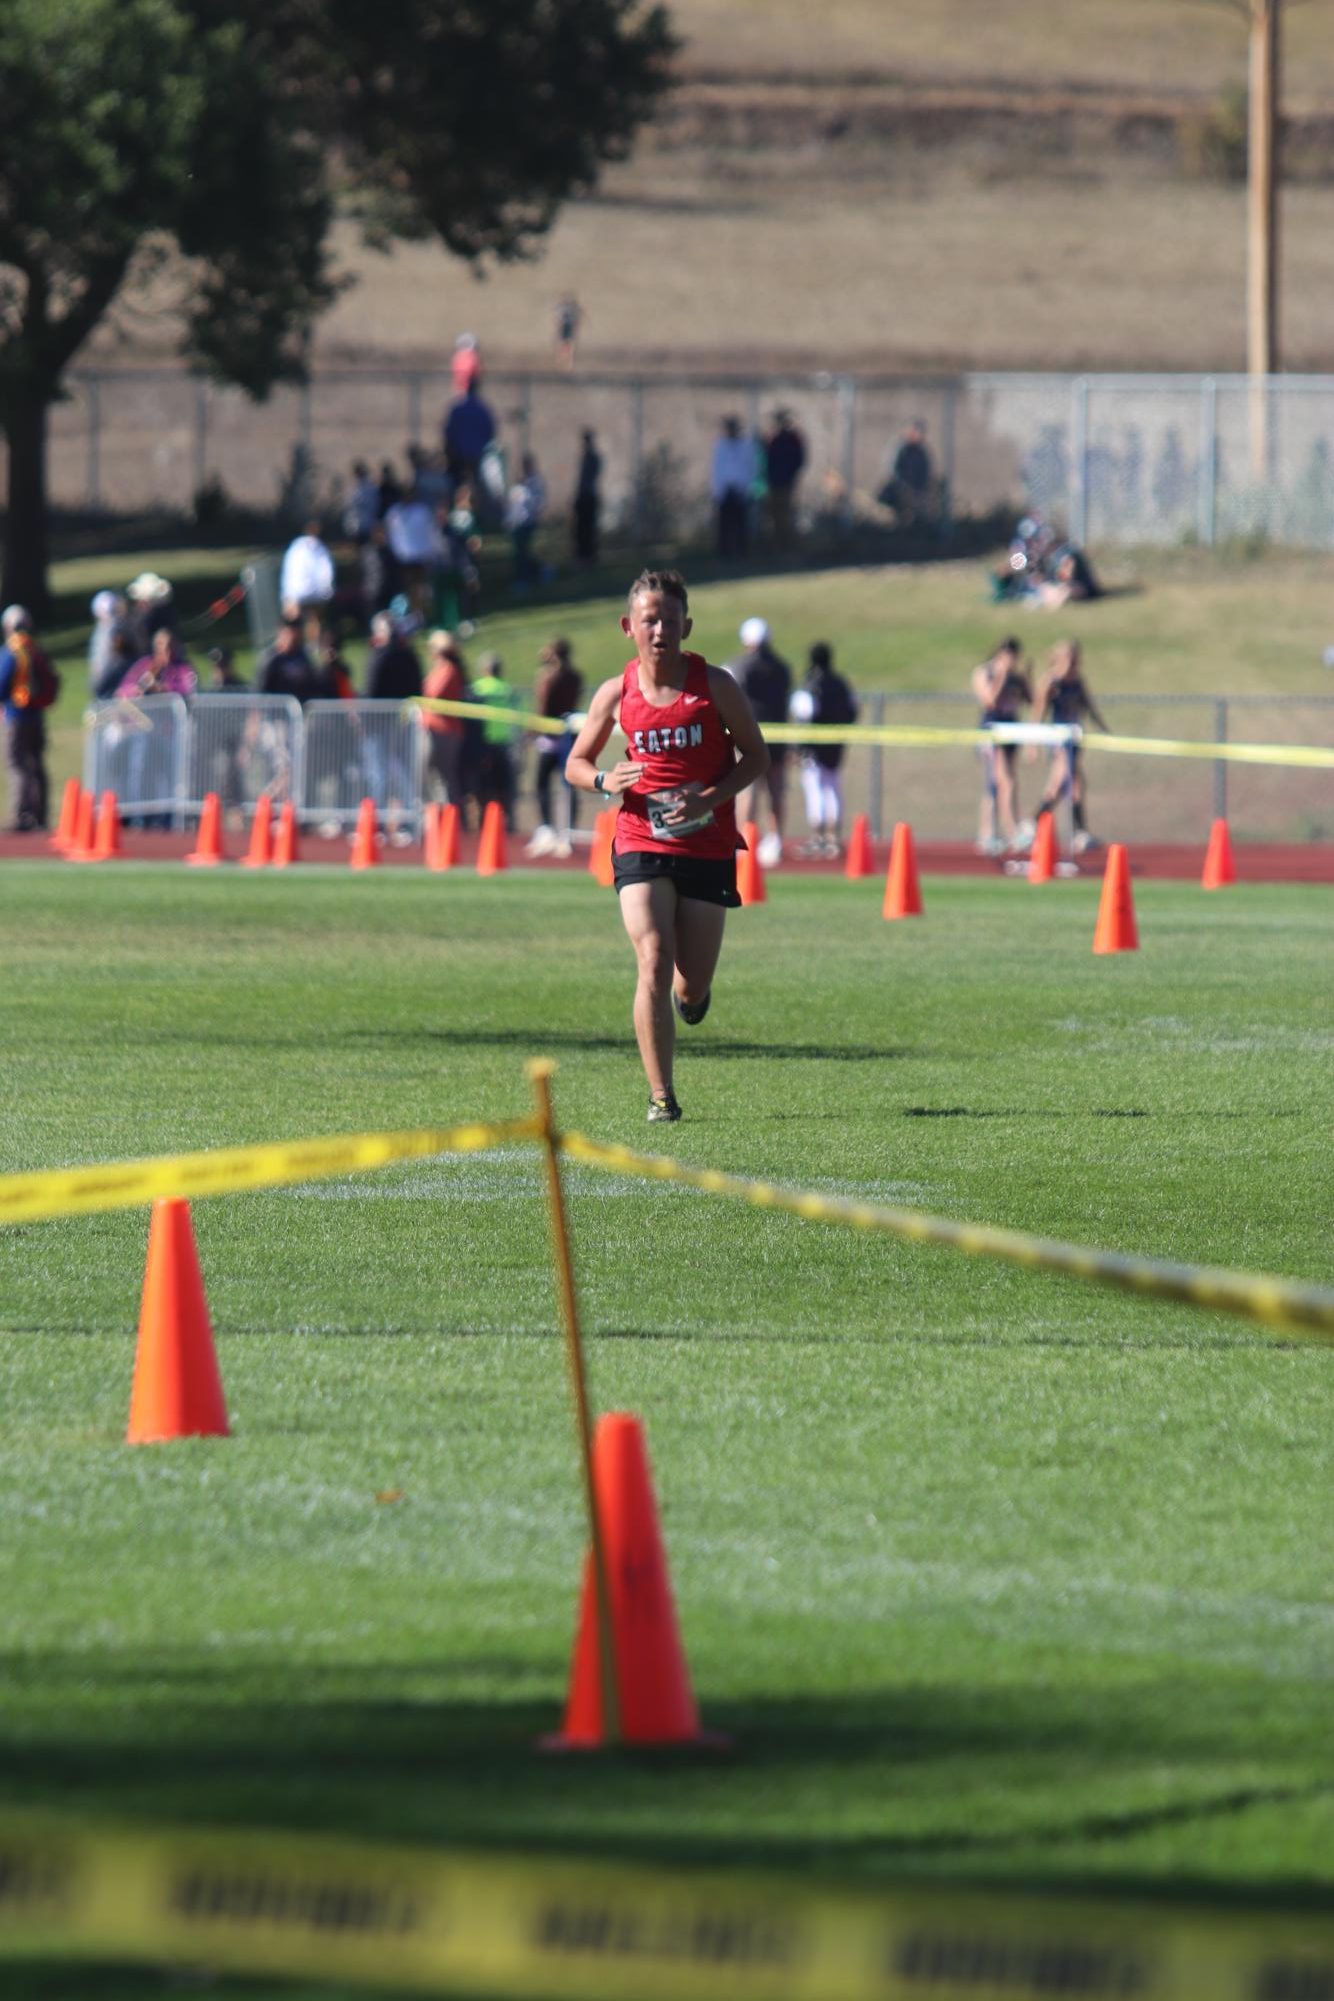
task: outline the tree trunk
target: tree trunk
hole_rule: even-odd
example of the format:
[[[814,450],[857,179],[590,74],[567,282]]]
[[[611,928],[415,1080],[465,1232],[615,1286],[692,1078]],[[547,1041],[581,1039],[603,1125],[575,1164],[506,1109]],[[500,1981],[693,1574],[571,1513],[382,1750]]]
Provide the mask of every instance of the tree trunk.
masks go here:
[[[17,602],[27,607],[39,622],[46,616],[50,601],[47,581],[48,537],[46,494],[46,459],[48,403],[40,390],[13,393],[5,424],[9,455],[9,475],[3,571],[0,597],[6,605]]]

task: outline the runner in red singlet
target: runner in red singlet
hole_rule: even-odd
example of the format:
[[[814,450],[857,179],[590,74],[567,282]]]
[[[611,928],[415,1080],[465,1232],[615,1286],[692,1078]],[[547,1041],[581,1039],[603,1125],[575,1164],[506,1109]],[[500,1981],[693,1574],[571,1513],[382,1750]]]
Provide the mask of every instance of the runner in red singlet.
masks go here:
[[[701,1022],[708,1010],[727,909],[737,906],[735,797],[765,773],[770,757],[747,700],[732,676],[682,647],[691,630],[685,581],[673,571],[644,571],[632,586],[621,628],[635,643],[637,657],[598,689],[565,767],[570,786],[620,798],[614,847],[615,888],[638,965],[633,1024],[650,1089],[649,1122],[674,1121],[683,1115],[673,1090],[674,1012],[689,1026]],[[595,762],[618,723],[627,738],[627,755],[606,773]]]

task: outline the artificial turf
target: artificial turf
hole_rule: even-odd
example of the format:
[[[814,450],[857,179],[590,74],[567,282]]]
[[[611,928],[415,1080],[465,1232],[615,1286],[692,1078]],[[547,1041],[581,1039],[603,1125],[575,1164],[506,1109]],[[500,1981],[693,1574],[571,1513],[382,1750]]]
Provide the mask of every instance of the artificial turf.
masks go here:
[[[545,1760],[531,1748],[562,1705],[584,1532],[537,1158],[515,1148],[195,1206],[195,1224],[235,1431],[228,1441],[122,1445],[147,1218],[142,1210],[0,1231],[1,1506],[0,1803],[491,1846],[781,1865],[844,1879],[942,1880],[1311,1906],[1334,1884],[1334,1747],[1329,1730],[1334,1352],[1213,1316],[579,1168],[566,1170],[594,1403],[644,1416],[686,1644],[703,1715],[737,1740],[727,1760]],[[683,1043],[676,1079],[687,1121],[650,1135],[628,1021],[632,965],[610,896],[581,876],[267,875],[12,864],[3,875],[1,1020],[9,1055],[0,1172],[341,1131],[523,1115],[526,1056],[553,1055],[563,1123],[696,1163],[1119,1249],[1330,1281],[1330,1132],[1334,1128],[1329,891],[1136,885],[1142,950],[1109,960],[1091,956],[1096,884],[927,880],[924,919],[885,925],[878,883],[773,878],[767,905],[732,918],[712,1014]]]

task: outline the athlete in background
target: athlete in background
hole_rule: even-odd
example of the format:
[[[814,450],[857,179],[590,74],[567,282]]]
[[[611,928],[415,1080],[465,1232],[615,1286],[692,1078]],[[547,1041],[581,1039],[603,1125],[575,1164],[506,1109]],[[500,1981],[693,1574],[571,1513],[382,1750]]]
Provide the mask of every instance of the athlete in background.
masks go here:
[[[1012,852],[1022,852],[1031,845],[1035,825],[1018,819],[1017,774],[1018,747],[1014,744],[988,743],[980,747],[984,786],[979,825],[978,853],[1000,855],[1008,844]],[[1016,638],[1005,638],[990,658],[973,671],[970,684],[980,707],[980,726],[985,729],[995,724],[1019,722],[1021,709],[1033,704],[1033,689],[1023,662],[1021,645]]]
[[[637,649],[623,673],[600,685],[565,767],[570,786],[619,798],[613,853],[614,878],[623,920],[638,960],[633,1022],[650,1091],[649,1122],[672,1122],[683,1116],[673,1090],[674,1011],[687,1026],[701,1022],[709,1008],[727,909],[737,907],[735,796],[765,774],[770,757],[745,695],[727,672],[682,649],[691,629],[686,584],[677,572],[645,570],[632,586],[621,625]],[[626,736],[628,754],[606,772],[596,762],[617,725]]]
[[[1082,675],[1080,642],[1072,639],[1053,648],[1036,696],[1036,711],[1041,721],[1068,726],[1083,725],[1086,719],[1104,732],[1109,730]],[[1068,789],[1070,795],[1073,830],[1072,850],[1076,855],[1101,844],[1087,829],[1085,817],[1085,783],[1080,745],[1072,741],[1055,749],[1037,816],[1053,810]]]

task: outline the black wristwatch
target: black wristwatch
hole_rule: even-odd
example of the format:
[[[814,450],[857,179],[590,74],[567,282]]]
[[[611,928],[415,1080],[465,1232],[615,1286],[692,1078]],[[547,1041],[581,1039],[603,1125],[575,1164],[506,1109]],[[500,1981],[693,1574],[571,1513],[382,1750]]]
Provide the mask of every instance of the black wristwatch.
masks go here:
[[[601,770],[595,771],[594,788],[595,792],[602,793],[605,791],[605,775]]]

